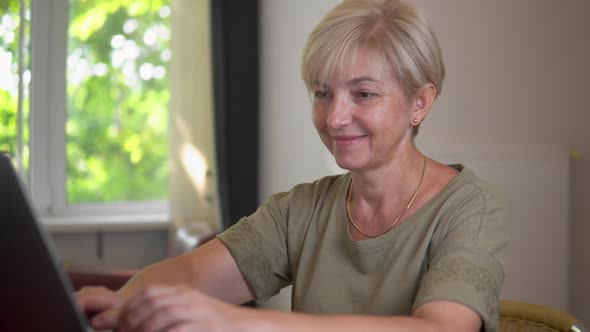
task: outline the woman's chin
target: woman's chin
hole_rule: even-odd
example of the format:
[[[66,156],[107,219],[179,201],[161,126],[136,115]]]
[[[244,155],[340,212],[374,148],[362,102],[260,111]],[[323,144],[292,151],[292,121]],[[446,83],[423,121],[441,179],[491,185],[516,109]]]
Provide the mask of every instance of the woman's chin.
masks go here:
[[[356,160],[341,160],[337,158],[335,160],[337,165],[341,168],[350,171],[355,171],[360,169],[361,167],[360,163]]]

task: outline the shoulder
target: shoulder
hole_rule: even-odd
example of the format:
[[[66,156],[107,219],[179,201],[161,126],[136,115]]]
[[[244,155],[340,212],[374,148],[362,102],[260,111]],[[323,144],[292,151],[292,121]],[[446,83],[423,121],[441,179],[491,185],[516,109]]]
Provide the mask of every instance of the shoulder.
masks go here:
[[[334,175],[323,177],[312,182],[297,184],[288,191],[276,193],[268,197],[266,201],[258,208],[257,212],[267,211],[276,217],[286,221],[295,219],[298,220],[307,220],[312,215],[320,209],[337,201],[340,195],[344,195],[350,179],[350,175],[346,173],[344,174]]]
[[[451,181],[443,191],[447,205],[463,208],[474,208],[482,210],[494,209],[504,207],[505,203],[503,191],[498,186],[488,181],[477,176],[474,171],[463,165],[449,165],[454,169],[459,171],[458,175]]]
[[[418,203],[417,205],[428,205],[429,203],[444,202],[443,208],[448,209],[457,208],[457,205],[463,205],[468,202],[472,205],[490,206],[503,205],[502,199],[503,195],[499,189],[493,184],[477,176],[473,170],[461,164],[446,165],[431,159],[430,167],[430,171],[425,179],[425,190],[421,200],[422,204]]]
[[[452,239],[471,244],[473,246],[488,246],[491,242],[501,239],[503,243],[507,238],[509,229],[508,224],[509,219],[504,195],[501,189],[494,184],[480,178],[470,169],[461,165],[451,165],[460,172],[436,198],[433,212],[436,217],[436,229],[433,235],[434,242],[445,241]]]
[[[293,187],[292,191],[322,191],[329,191],[334,189],[338,187],[348,181],[350,177],[350,173],[343,173],[345,174],[340,174],[322,177],[312,182],[306,183],[301,183]]]
[[[279,200],[284,202],[299,203],[311,202],[337,195],[344,187],[345,191],[351,176],[347,173],[344,174],[332,175],[323,177],[312,182],[302,183],[295,185],[290,191],[282,192],[270,196],[269,200]]]

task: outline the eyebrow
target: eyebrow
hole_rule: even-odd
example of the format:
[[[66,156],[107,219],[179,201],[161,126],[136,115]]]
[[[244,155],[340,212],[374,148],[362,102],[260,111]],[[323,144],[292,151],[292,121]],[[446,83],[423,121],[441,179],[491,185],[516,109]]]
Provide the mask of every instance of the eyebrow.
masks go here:
[[[381,83],[380,81],[369,76],[361,76],[349,80],[344,83],[348,86],[352,86],[358,84],[362,82],[370,82]],[[311,86],[320,86],[320,81],[316,80],[312,82]],[[329,88],[331,87],[327,84],[325,83],[321,86]]]
[[[380,81],[373,78],[369,76],[359,76],[361,77],[354,78],[346,82],[346,85],[350,85],[349,86],[357,84],[363,82],[367,82],[365,81],[371,82],[380,83]]]

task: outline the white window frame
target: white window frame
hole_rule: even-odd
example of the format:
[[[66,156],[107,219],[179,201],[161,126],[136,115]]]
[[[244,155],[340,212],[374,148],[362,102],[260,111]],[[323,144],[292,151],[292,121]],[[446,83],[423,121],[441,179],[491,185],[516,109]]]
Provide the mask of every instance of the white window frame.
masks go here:
[[[66,69],[69,7],[68,0],[31,0],[31,68],[30,153],[29,185],[33,203],[44,224],[54,231],[93,231],[98,230],[139,228],[143,229],[164,228],[169,225],[169,201],[152,201],[84,204],[68,205],[66,189],[66,136],[65,132],[66,110]]]

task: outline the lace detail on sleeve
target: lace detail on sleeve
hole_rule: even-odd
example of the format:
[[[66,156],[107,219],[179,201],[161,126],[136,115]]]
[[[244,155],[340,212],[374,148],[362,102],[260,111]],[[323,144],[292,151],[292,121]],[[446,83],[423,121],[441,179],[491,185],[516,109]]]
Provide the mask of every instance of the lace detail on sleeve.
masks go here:
[[[480,314],[485,325],[486,331],[497,331],[499,310],[499,296],[501,289],[501,285],[490,271],[482,268],[467,260],[454,257],[445,257],[435,264],[433,269],[427,272],[422,281],[417,300],[419,302],[437,299],[455,301],[467,305]]]

